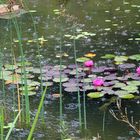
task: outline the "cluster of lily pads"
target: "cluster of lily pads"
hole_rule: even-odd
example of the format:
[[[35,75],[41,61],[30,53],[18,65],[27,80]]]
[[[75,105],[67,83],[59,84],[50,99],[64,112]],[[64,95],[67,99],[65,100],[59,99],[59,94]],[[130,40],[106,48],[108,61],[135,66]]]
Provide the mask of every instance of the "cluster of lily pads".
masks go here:
[[[112,59],[114,63],[114,65],[110,67],[111,66],[95,66],[94,62],[93,62],[92,58],[96,56],[95,54],[89,53],[83,57],[77,58],[77,65],[73,64],[67,65],[69,66],[61,65],[47,65],[42,68],[42,70],[39,69],[41,68],[36,68],[32,67],[32,64],[28,62],[25,62],[25,69],[23,69],[22,63],[17,63],[16,65],[12,65],[8,64],[4,65],[1,71],[0,79],[1,79],[5,80],[5,84],[17,84],[22,86],[19,89],[21,94],[23,95],[24,93],[25,87],[24,89],[25,84],[27,83],[27,87],[29,92],[28,94],[29,96],[37,94],[36,89],[38,89],[42,83],[43,86],[52,86],[60,83],[61,81],[64,91],[71,93],[75,92],[80,91],[81,93],[86,92],[88,97],[93,98],[98,98],[102,97],[107,94],[110,95],[114,95],[124,99],[128,99],[135,98],[135,96],[139,96],[140,78],[140,67],[136,66],[136,64],[126,62],[128,59],[140,61],[140,56],[139,54],[127,57],[128,56],[117,56],[110,54],[104,56],[101,58],[108,59]],[[26,79],[26,83],[25,82],[25,77]]]

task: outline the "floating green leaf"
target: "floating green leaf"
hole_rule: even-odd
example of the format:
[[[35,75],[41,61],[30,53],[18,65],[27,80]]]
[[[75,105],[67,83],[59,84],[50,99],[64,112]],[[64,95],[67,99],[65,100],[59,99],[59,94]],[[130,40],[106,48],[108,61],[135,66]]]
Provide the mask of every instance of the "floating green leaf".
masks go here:
[[[65,77],[61,77],[61,80],[58,76],[58,78],[54,78],[53,81],[57,83],[61,82],[65,82],[69,80],[69,78]]]
[[[137,54],[129,56],[129,59],[133,60],[140,61],[140,54]]]
[[[106,54],[106,55],[101,57],[101,58],[106,59],[112,59],[116,56],[112,54]]]
[[[133,99],[135,96],[132,94],[126,94],[118,96],[123,99]]]
[[[127,84],[131,86],[131,85],[136,86],[140,86],[140,81],[128,81]]]
[[[126,56],[116,56],[114,59],[114,61],[119,62],[123,62],[128,60],[128,57]]]
[[[104,94],[100,92],[91,92],[87,94],[88,97],[93,98],[100,98],[104,96]]]
[[[32,96],[38,94],[34,91],[28,91],[28,96]],[[24,91],[19,94],[26,96],[25,95],[26,93]]]
[[[5,67],[5,70],[9,70],[12,71],[18,68],[16,65],[7,64],[3,66]]]
[[[84,62],[90,60],[89,58],[85,57],[79,57],[81,58],[77,58],[76,61],[79,62],[83,63]]]
[[[116,85],[113,86],[113,88],[122,88],[126,86],[126,84],[118,82],[114,84]]]
[[[131,93],[134,93],[138,91],[138,87],[134,85],[128,85],[121,88],[122,89],[128,91]]]

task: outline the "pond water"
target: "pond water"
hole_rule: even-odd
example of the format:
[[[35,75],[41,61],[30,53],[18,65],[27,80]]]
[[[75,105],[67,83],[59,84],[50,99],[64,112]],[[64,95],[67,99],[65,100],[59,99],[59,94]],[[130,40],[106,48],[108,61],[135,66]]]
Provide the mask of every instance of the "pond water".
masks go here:
[[[36,0],[27,2],[27,7],[32,10],[36,10],[36,12],[29,13],[17,18],[17,22],[20,28],[24,52],[27,60],[33,63],[33,67],[39,67],[39,63],[38,58],[41,57],[41,63],[44,67],[46,64],[53,65],[60,64],[59,54],[60,56],[60,46],[62,46],[62,64],[66,65],[70,64],[74,64],[74,58],[73,41],[64,36],[78,34],[79,31],[93,33],[96,35],[85,38],[76,39],[76,46],[77,58],[85,55],[86,53],[91,52],[96,54],[96,56],[93,60],[97,66],[104,65],[110,63],[100,58],[106,54],[125,55],[132,55],[140,53],[140,4],[140,0],[103,0],[53,0]],[[87,121],[87,130],[80,133],[79,128],[78,115],[77,94],[69,94],[64,92],[63,101],[63,109],[64,117],[68,130],[69,136],[79,139],[90,139],[94,136],[100,135],[105,140],[129,140],[133,138],[139,140],[139,136],[126,124],[115,120],[109,113],[108,108],[105,112],[98,109],[104,104],[104,100],[97,99],[93,100],[86,97]],[[59,87],[57,84],[47,90],[48,96],[45,98],[44,105],[44,114],[45,126],[39,120],[34,135],[34,139],[47,140],[60,140],[59,123],[59,99],[52,98],[49,94],[55,93],[59,93]],[[20,49],[16,40],[18,40],[17,34],[15,31],[15,26],[12,20],[4,20],[0,19],[0,44],[4,58],[3,63],[11,63],[12,54],[11,51],[11,43],[13,45],[16,60],[20,60]],[[124,105],[128,108],[128,114],[134,117],[134,121],[139,121],[140,115],[139,111],[140,107],[139,103],[139,99],[136,100],[124,101]],[[15,129],[11,139],[25,140],[30,130],[25,128],[23,129]],[[40,94],[30,97],[31,111],[32,120],[34,117],[40,100]],[[31,42],[37,34],[39,38],[43,37],[47,40],[42,43],[40,48],[40,54],[38,54],[38,49],[35,43]],[[57,14],[56,9],[63,12],[61,16]],[[12,103],[11,98],[8,98],[8,104]],[[115,108],[114,104],[109,108]],[[106,121],[103,123],[103,118]],[[135,64],[138,65],[139,61]]]

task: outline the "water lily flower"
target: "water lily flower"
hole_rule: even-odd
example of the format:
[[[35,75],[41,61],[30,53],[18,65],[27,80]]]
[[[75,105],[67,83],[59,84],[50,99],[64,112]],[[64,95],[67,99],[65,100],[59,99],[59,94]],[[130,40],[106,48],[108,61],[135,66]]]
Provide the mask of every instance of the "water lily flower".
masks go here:
[[[85,61],[84,64],[85,67],[91,67],[89,68],[93,67],[94,64],[92,60],[87,60],[89,61]]]
[[[140,66],[138,67],[137,67],[136,71],[139,76],[140,74]]]
[[[104,82],[103,78],[99,78],[101,77],[94,79],[93,81],[93,85],[96,86],[101,86],[105,83]]]

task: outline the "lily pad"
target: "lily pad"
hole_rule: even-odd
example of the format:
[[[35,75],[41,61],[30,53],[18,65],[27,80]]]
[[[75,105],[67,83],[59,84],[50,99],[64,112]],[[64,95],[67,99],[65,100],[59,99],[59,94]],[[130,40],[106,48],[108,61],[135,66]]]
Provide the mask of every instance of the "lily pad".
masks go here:
[[[117,56],[114,58],[114,62],[115,61],[119,63],[120,61],[120,63],[128,60],[128,57],[126,56]]]
[[[85,78],[80,81],[83,83],[91,83],[92,81],[92,79],[90,78]]]
[[[140,86],[140,81],[136,81],[132,80],[134,81],[128,81],[127,84],[131,86],[132,85],[136,86]]]
[[[67,92],[78,92],[78,87],[69,87],[67,88],[63,89]]]
[[[104,94],[100,92],[91,92],[87,94],[88,97],[93,98],[100,98],[104,96]]]
[[[48,87],[53,85],[53,82],[43,82],[43,84],[42,85],[46,87],[47,86]]]
[[[106,54],[106,55],[101,57],[101,58],[106,59],[112,59],[116,56],[112,54]]]
[[[84,62],[90,60],[89,58],[85,57],[79,57],[81,58],[77,58],[76,61],[79,62],[83,63]]]
[[[37,88],[34,86],[27,86],[27,90],[30,91],[35,90]],[[21,91],[25,91],[26,89],[26,87],[24,86],[22,87],[20,87],[19,90]]]
[[[9,75],[13,74],[11,73],[13,72],[9,71],[2,70],[0,73],[0,79],[4,79],[9,78]]]
[[[121,88],[122,89],[128,91],[131,93],[134,93],[138,91],[138,87],[134,85],[128,85]]]
[[[125,99],[133,99],[135,96],[132,94],[125,94],[123,95],[119,95],[120,98]]]
[[[40,68],[33,68],[33,71],[32,72],[36,74],[40,74],[41,73]],[[44,72],[42,71],[42,73],[46,73]]]
[[[63,70],[67,68],[65,65],[61,65],[61,68],[60,65],[55,65],[57,66],[54,66],[53,70],[58,70],[59,72],[60,69]]]
[[[75,82],[67,82],[62,84],[64,85],[62,86],[67,87],[75,87],[83,85]]]
[[[105,66],[102,66],[98,67],[93,68],[92,72],[93,71],[94,73],[98,73],[105,72],[103,71],[107,68]]]
[[[118,82],[119,83],[114,83],[116,84],[112,87],[115,88],[122,88],[126,86],[126,84]]]
[[[113,81],[111,80],[116,80],[117,78],[116,74],[112,74],[108,76],[106,76],[105,75],[104,80]]]
[[[67,81],[70,79],[66,77],[63,78],[63,76],[60,80],[60,77],[57,78],[54,78],[53,81],[57,83],[59,83],[60,81],[61,80],[61,82],[66,82]]]
[[[140,54],[137,54],[129,56],[129,59],[133,60],[140,61]]]
[[[89,90],[93,90],[94,89],[93,85],[86,85],[82,86],[83,90],[88,91]]]
[[[25,61],[24,64],[24,66],[31,66],[33,64],[30,62]],[[23,67],[23,63],[22,62],[18,62],[17,65],[21,67],[22,65]]]
[[[37,94],[35,91],[28,91],[28,96],[33,96]],[[24,92],[20,92],[20,94],[25,96],[27,94]]]
[[[18,66],[9,64],[6,64],[5,66],[4,64],[5,70],[9,70],[12,71],[18,68]]]
[[[121,64],[118,66],[119,68],[124,70],[125,69],[133,68],[137,65],[129,63],[124,63],[126,64]]]

